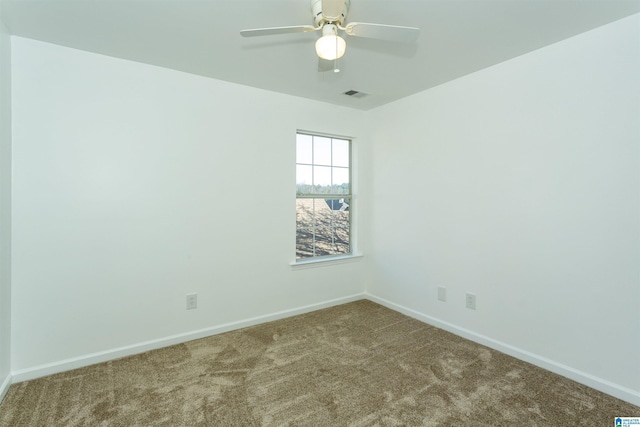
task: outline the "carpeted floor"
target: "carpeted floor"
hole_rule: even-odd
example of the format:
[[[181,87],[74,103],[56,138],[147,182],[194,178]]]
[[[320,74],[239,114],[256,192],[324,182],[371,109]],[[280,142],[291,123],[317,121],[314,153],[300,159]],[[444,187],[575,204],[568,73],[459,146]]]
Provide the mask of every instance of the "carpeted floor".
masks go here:
[[[35,380],[12,385],[0,407],[0,426],[389,426],[614,426],[614,416],[640,416],[640,408],[487,348],[463,339],[368,301],[360,301],[231,332]]]

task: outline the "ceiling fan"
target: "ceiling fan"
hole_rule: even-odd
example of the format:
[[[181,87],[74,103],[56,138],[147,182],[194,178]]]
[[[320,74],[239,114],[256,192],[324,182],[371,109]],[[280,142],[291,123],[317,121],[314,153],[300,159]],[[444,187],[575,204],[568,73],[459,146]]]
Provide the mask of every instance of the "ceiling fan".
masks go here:
[[[303,33],[315,31],[322,31],[322,35],[316,42],[315,46],[317,54],[321,60],[334,61],[333,71],[339,71],[335,66],[335,61],[343,56],[346,50],[346,41],[339,35],[338,31],[342,31],[350,36],[370,38],[409,43],[415,42],[419,34],[419,28],[378,24],[355,22],[345,24],[346,17],[350,6],[350,0],[311,0],[311,9],[314,25],[303,25],[242,30],[240,34],[244,37],[249,37],[293,33]],[[323,71],[327,69],[321,64],[318,68]]]

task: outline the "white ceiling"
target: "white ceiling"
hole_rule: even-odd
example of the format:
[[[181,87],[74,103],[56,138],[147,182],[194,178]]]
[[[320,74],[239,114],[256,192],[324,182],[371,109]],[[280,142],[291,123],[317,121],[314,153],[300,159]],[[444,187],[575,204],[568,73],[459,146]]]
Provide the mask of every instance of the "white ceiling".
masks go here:
[[[640,0],[353,0],[346,22],[364,22],[421,27],[421,33],[415,46],[347,36],[347,52],[340,65],[341,73],[318,73],[314,45],[318,33],[293,34],[244,39],[239,34],[240,29],[313,24],[308,0],[1,0],[1,17],[11,34],[84,50],[169,68],[273,91],[366,110],[426,89],[633,14],[640,12]],[[366,97],[355,99],[342,94],[352,89],[367,93]]]

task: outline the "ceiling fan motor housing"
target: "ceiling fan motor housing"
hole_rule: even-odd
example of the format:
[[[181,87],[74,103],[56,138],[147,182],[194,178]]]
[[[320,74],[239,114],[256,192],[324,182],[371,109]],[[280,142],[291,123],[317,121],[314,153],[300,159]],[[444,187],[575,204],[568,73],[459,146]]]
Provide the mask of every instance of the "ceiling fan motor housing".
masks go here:
[[[343,25],[343,24],[350,6],[350,0],[311,0],[311,8],[316,27],[320,27],[327,23]]]

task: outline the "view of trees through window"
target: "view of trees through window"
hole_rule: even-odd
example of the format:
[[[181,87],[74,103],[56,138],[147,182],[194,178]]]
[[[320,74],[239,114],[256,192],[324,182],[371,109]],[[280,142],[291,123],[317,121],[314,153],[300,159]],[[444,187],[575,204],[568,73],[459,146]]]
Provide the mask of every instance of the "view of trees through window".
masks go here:
[[[301,259],[324,256],[347,254],[351,253],[351,219],[350,140],[298,133],[296,143],[296,259]]]

